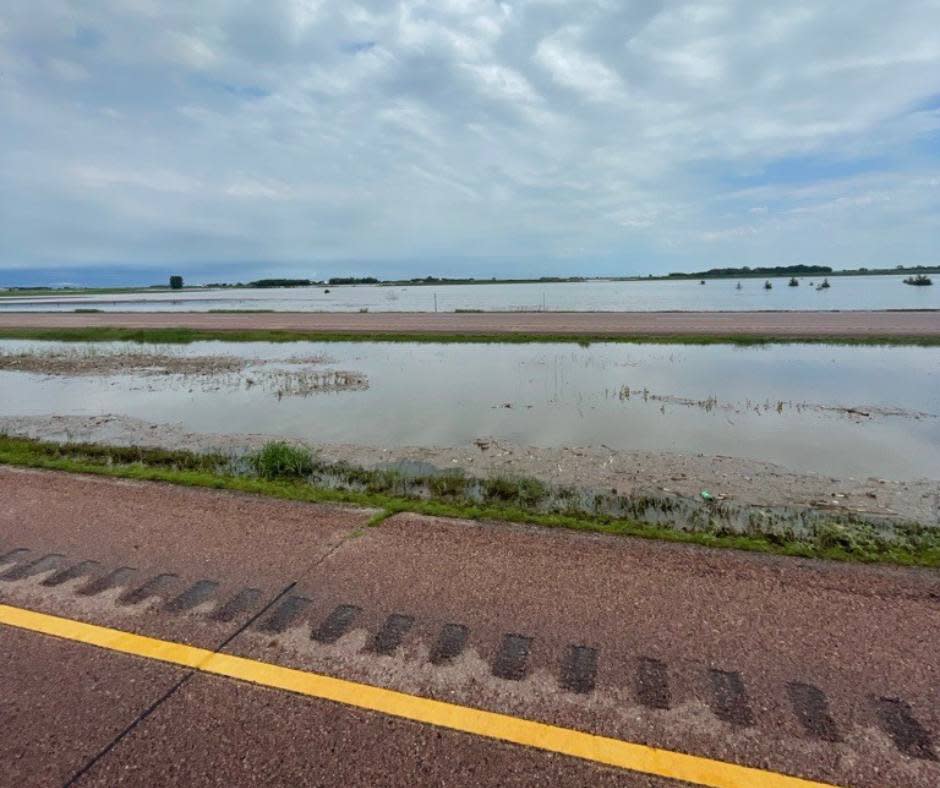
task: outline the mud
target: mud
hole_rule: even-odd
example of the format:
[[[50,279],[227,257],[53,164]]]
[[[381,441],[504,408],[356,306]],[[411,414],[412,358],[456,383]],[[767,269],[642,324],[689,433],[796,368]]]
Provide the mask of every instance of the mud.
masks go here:
[[[82,375],[101,376],[125,374],[142,375],[214,375],[241,371],[249,364],[249,359],[226,356],[189,356],[142,352],[102,352],[93,348],[71,350],[27,351],[15,353],[0,351],[0,370],[16,371],[59,376],[73,376]]]
[[[323,355],[294,356],[276,364],[263,359],[223,355],[188,356],[176,353],[101,350],[93,346],[89,348],[11,352],[0,350],[0,371],[22,372],[57,377],[113,377],[144,378],[144,382],[137,381],[130,384],[130,388],[156,391],[181,379],[189,386],[194,378],[200,382],[203,390],[214,390],[258,387],[280,399],[284,397],[305,397],[321,392],[354,391],[368,389],[368,377],[356,371],[314,368],[334,361]]]

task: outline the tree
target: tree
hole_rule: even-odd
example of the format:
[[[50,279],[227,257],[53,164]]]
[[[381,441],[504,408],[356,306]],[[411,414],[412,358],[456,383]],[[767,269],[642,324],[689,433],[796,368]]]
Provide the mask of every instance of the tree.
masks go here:
[[[183,289],[183,277],[178,275],[170,276],[170,289]]]

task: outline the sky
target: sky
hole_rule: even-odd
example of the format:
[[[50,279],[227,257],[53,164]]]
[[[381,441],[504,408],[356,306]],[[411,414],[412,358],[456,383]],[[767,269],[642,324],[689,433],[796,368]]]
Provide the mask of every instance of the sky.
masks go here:
[[[178,272],[192,282],[245,280],[256,277],[633,275],[740,265],[824,264],[840,267],[940,264],[940,0],[820,0],[816,2],[601,0],[595,2],[459,0],[357,2],[320,0],[33,0],[5,4],[0,23],[0,284],[143,284]]]

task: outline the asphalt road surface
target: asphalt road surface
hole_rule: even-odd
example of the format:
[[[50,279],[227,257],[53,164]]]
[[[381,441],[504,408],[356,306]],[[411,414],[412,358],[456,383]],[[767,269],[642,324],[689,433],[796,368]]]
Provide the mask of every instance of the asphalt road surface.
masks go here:
[[[940,311],[872,311],[818,312],[631,312],[609,313],[571,312],[469,313],[267,313],[260,314],[176,313],[125,313],[113,312],[96,314],[0,312],[0,328],[33,327],[53,328],[99,326],[134,328],[180,327],[215,330],[269,329],[316,332],[373,333],[529,334],[634,336],[700,335],[705,336],[754,335],[773,337],[863,337],[867,336],[920,337],[940,336]]]
[[[940,576],[932,571],[832,564],[535,528],[400,515],[368,528],[369,511],[285,502],[236,494],[0,467],[0,752],[2,785],[310,784],[317,785],[674,785],[676,775],[715,785],[796,785],[780,775],[857,786],[937,786],[940,725]]]

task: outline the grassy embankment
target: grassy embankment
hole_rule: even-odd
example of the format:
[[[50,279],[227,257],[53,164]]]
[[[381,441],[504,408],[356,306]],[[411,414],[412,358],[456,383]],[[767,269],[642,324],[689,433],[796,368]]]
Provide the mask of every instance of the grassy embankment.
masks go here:
[[[166,286],[158,287],[126,287],[104,288],[30,288],[6,290],[0,288],[0,298],[23,298],[48,297],[52,298],[91,295],[142,294],[146,294],[166,292],[182,292],[178,289],[174,290]],[[198,290],[203,288],[193,287],[185,287],[181,290]]]
[[[895,538],[887,539],[878,528],[864,524],[826,523],[802,538],[792,534],[730,533],[706,522],[699,530],[684,531],[627,519],[604,516],[561,504],[553,512],[537,511],[537,504],[547,496],[547,486],[538,480],[525,478],[498,478],[479,481],[452,473],[424,477],[404,476],[393,470],[369,470],[343,464],[325,465],[307,450],[274,443],[240,461],[222,455],[86,444],[57,444],[0,435],[0,464],[66,471],[244,492],[297,501],[351,504],[380,510],[369,523],[375,525],[391,515],[402,512],[480,520],[522,523],[709,546],[833,560],[940,567],[940,530],[908,524],[895,530]],[[335,481],[333,487],[318,486],[315,480],[327,474]],[[471,481],[482,491],[482,499],[472,500],[469,494]]]
[[[916,336],[836,336],[807,334],[800,336],[781,336],[742,334],[725,334],[703,335],[694,334],[622,335],[600,334],[396,332],[337,332],[255,329],[251,330],[229,329],[158,328],[140,329],[100,326],[70,328],[0,328],[0,338],[80,342],[120,341],[162,344],[185,344],[201,341],[256,342],[284,342],[307,341],[332,342],[504,343],[509,344],[532,343],[572,343],[582,345],[602,343],[713,345],[757,346],[776,344],[801,344],[805,343],[854,346],[940,346],[940,335]]]

